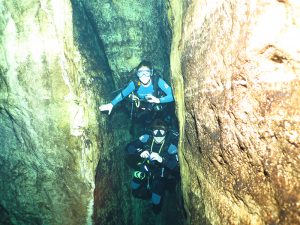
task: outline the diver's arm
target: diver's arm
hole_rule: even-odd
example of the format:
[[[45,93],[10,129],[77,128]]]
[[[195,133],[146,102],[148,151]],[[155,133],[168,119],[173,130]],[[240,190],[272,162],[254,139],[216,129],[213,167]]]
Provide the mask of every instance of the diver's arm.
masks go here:
[[[133,81],[132,81],[127,85],[128,86],[124,88],[111,102],[112,105],[114,106],[124,99],[125,98],[133,91],[135,90],[135,86]]]
[[[160,103],[167,103],[172,102],[174,101],[174,97],[173,96],[171,87],[166,83],[163,79],[159,78],[158,83],[159,88],[167,95],[163,97],[159,97]]]
[[[164,166],[165,166],[171,170],[177,171],[178,169],[179,171],[179,165],[178,154],[178,150],[176,145],[170,144],[169,149],[168,147],[168,152],[165,156],[163,162]]]
[[[127,86],[127,87],[120,92],[112,101],[111,103],[105,104],[104,104],[99,107],[100,111],[108,111],[108,114],[110,114],[114,106],[121,101],[126,97],[133,91],[134,91],[135,87],[134,83],[132,80]]]
[[[141,136],[140,135],[139,139],[136,140],[130,143],[127,147],[127,153],[130,154],[140,154],[148,150],[144,148],[146,147],[145,145],[147,142],[150,136],[147,134],[145,134]],[[149,155],[149,152],[148,153]]]
[[[146,149],[145,143],[148,139],[147,135],[144,135],[140,137],[140,138],[133,141],[128,144],[127,145],[125,149],[125,158],[126,162],[130,167],[135,168],[137,167],[137,160],[139,161],[140,156],[143,151],[145,151],[142,149]]]

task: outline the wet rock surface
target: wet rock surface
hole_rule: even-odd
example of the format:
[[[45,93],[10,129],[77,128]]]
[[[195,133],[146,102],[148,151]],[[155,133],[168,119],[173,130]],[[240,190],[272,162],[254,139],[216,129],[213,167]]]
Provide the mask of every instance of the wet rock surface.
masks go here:
[[[299,224],[300,179],[299,174],[300,150],[300,110],[299,106],[300,84],[299,26],[300,9],[297,1],[288,2],[284,1],[190,1],[182,4],[182,31],[181,42],[178,41],[182,73],[184,83],[185,117],[185,132],[181,158],[184,196],[190,223],[191,224]],[[176,92],[178,103],[183,96]],[[177,45],[171,50],[176,53]]]
[[[98,224],[162,224],[170,218],[180,218],[168,214],[169,210],[162,216],[149,215],[148,202],[132,199],[129,187],[131,173],[124,161],[123,148],[133,138],[129,132],[130,126],[128,114],[121,112],[122,106],[117,107],[110,117],[99,113],[98,106],[111,100],[117,94],[112,92],[126,84],[131,77],[130,71],[143,59],[149,59],[167,80],[168,79],[170,30],[167,25],[165,6],[162,1],[145,2],[127,1],[42,1],[31,0],[26,2],[0,1],[0,49],[0,126],[1,130],[0,137],[1,146],[0,157],[0,224],[92,224],[92,219]],[[171,212],[178,210],[172,204],[174,196],[170,195],[168,203],[173,206]]]
[[[99,145],[102,141],[98,127],[99,123],[105,126],[104,121],[97,119],[96,112],[98,99],[95,92],[105,92],[105,86],[93,80],[93,76],[105,76],[105,71],[100,68],[85,73],[91,67],[86,58],[79,53],[78,46],[73,37],[72,9],[69,1],[52,1],[42,2],[33,0],[24,2],[6,1],[0,1],[1,14],[0,19],[0,125],[0,182],[0,224],[82,224],[91,223],[95,172],[99,157]],[[102,67],[108,66],[103,63]]]
[[[123,150],[126,144],[133,139],[127,114],[121,111],[121,105],[109,116],[99,113],[97,108],[100,104],[109,102],[114,96],[113,91],[124,86],[130,78],[130,71],[143,59],[151,60],[159,71],[168,79],[170,49],[171,69],[171,80],[176,99],[182,137],[180,154],[183,196],[189,224],[267,224],[290,225],[299,224],[300,178],[299,164],[300,82],[299,27],[300,7],[298,1],[192,1],[126,1],[38,1],[34,0],[22,2],[0,0],[0,194],[0,224],[92,224],[92,218],[96,224],[183,224],[183,212],[178,209],[181,196],[173,193],[167,194],[162,214],[158,216],[149,213],[148,203],[132,198],[129,187],[131,177],[130,170],[125,164]],[[172,28],[172,47],[168,44],[171,38],[167,16]]]
[[[109,65],[113,73],[113,78],[117,88],[123,87],[131,78],[132,74],[128,73],[140,63],[141,59],[145,59],[152,62],[155,68],[160,71],[162,76],[169,77],[169,58],[171,33],[167,21],[166,4],[163,0],[153,1],[147,1],[123,0],[119,1],[101,0],[92,1],[84,0],[81,4],[94,27],[94,31],[102,42]]]

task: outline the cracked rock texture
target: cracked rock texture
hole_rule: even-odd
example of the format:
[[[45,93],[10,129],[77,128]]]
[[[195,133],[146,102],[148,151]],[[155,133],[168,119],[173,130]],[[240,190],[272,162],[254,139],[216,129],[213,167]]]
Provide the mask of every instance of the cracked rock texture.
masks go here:
[[[164,77],[168,80],[170,41],[171,35],[167,20],[166,6],[164,1],[126,1],[34,0],[26,1],[0,0],[0,144],[0,224],[12,225],[39,224],[47,225],[110,224],[121,224],[140,225],[182,223],[182,217],[176,205],[181,195],[168,195],[165,200],[168,207],[159,217],[151,213],[147,202],[132,198],[130,191],[131,172],[125,164],[123,151],[126,144],[134,138],[129,132],[130,123],[128,114],[121,112],[122,104],[115,108],[111,116],[99,113],[98,106],[111,100],[117,93],[111,93],[127,84],[132,75],[130,71],[144,58],[153,62],[156,69],[162,72]]]
[[[178,107],[181,131],[185,132],[181,143],[182,151],[180,155],[183,181],[183,191],[189,224],[238,224],[243,225],[266,224],[295,225],[300,224],[300,78],[300,1],[272,1],[268,0],[238,1],[202,1],[192,0],[182,2],[170,1],[172,13],[171,20],[173,33],[180,32],[173,40],[171,54],[171,68]],[[184,98],[180,91],[184,89]]]
[[[143,0],[139,1],[133,0],[120,0],[116,1],[106,0],[96,0],[94,1],[84,0],[79,1],[84,9],[94,27],[95,32],[101,40],[111,69],[113,74],[113,80],[117,88],[123,87],[132,76],[129,72],[140,63],[141,59],[145,59],[151,61],[156,69],[160,71],[162,76],[168,77],[169,65],[170,40],[171,36],[167,20],[166,3],[162,0],[152,1]]]
[[[142,59],[147,58],[168,78],[170,55],[171,79],[176,99],[181,132],[180,154],[183,194],[187,216],[187,224],[294,225],[300,224],[300,132],[300,4],[298,0],[283,1],[259,0],[242,1],[232,0],[141,1],[33,0],[24,1],[0,0],[0,210],[0,224],[15,225],[32,224],[61,225],[93,224],[122,224],[139,225],[183,223],[175,196],[170,196],[161,216],[150,215],[146,203],[132,198],[129,191],[130,171],[125,165],[122,154],[125,144],[133,138],[129,131],[128,115],[116,109],[110,117],[98,112],[96,107],[111,100],[114,96],[111,92],[124,86],[131,76],[130,72]],[[168,28],[168,17],[172,32]],[[172,35],[172,45],[168,45]]]
[[[6,1],[0,0],[0,131],[0,224],[75,224],[91,224],[95,172],[99,157],[99,144],[103,145],[98,125],[105,127],[105,121],[96,120],[96,108],[98,104],[95,91],[105,93],[105,86],[100,84],[105,81],[107,64],[98,62],[98,67],[91,70],[92,66],[79,51],[79,47],[74,41],[71,3],[67,1]],[[99,52],[95,57],[102,58]]]

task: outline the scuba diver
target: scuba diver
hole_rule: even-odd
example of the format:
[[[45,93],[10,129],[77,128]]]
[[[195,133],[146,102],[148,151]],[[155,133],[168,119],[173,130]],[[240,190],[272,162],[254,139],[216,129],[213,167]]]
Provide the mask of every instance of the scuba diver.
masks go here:
[[[108,111],[108,114],[110,114],[114,106],[115,106],[124,99],[129,96],[131,100],[131,107],[130,114],[131,120],[134,116],[134,118],[144,123],[149,124],[156,118],[162,118],[170,121],[176,116],[171,113],[175,111],[166,107],[166,103],[174,102],[174,100],[171,87],[161,78],[153,72],[153,67],[151,63],[147,61],[143,60],[136,68],[136,78],[130,81],[128,85],[108,104],[104,104],[99,107],[100,111]]]
[[[166,189],[170,189],[170,183],[175,189],[176,184],[180,177],[178,156],[177,147],[179,133],[174,131],[169,130],[165,122],[159,119],[156,119],[151,126],[151,133],[142,135],[136,140],[127,145],[126,150],[127,161],[135,169],[131,183],[131,188],[133,196],[138,198],[145,199],[151,198],[152,208],[154,213],[159,213],[161,209],[163,195]]]

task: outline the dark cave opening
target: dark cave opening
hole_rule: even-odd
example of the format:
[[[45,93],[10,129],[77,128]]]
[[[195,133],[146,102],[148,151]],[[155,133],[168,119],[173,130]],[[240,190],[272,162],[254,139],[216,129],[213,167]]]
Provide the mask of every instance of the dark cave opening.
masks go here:
[[[86,59],[87,63],[86,68],[88,73],[95,74],[93,78],[95,85],[95,94],[108,101],[118,94],[118,90],[127,84],[132,75],[132,70],[139,60],[146,59],[152,62],[156,71],[170,84],[170,68],[169,57],[172,38],[167,16],[167,3],[163,1],[152,2],[142,5],[138,2],[130,7],[130,11],[126,15],[126,2],[122,7],[116,3],[108,1],[103,2],[97,1],[93,2],[72,0],[73,13],[74,35],[81,53]],[[125,145],[140,135],[144,128],[130,120],[130,110],[124,106],[129,103],[125,101],[118,105],[110,115],[99,113],[99,123],[105,131],[101,135],[104,140],[101,151],[95,178],[94,207],[93,221],[96,225],[105,224],[126,224],[130,225],[147,224],[184,224],[184,217],[183,203],[180,182],[166,190],[160,215],[153,214],[149,208],[149,200],[136,199],[131,195],[130,184],[132,177],[132,170],[125,161]],[[135,21],[127,15],[137,18]],[[143,13],[149,16],[144,18]],[[147,36],[138,36],[145,34]]]

